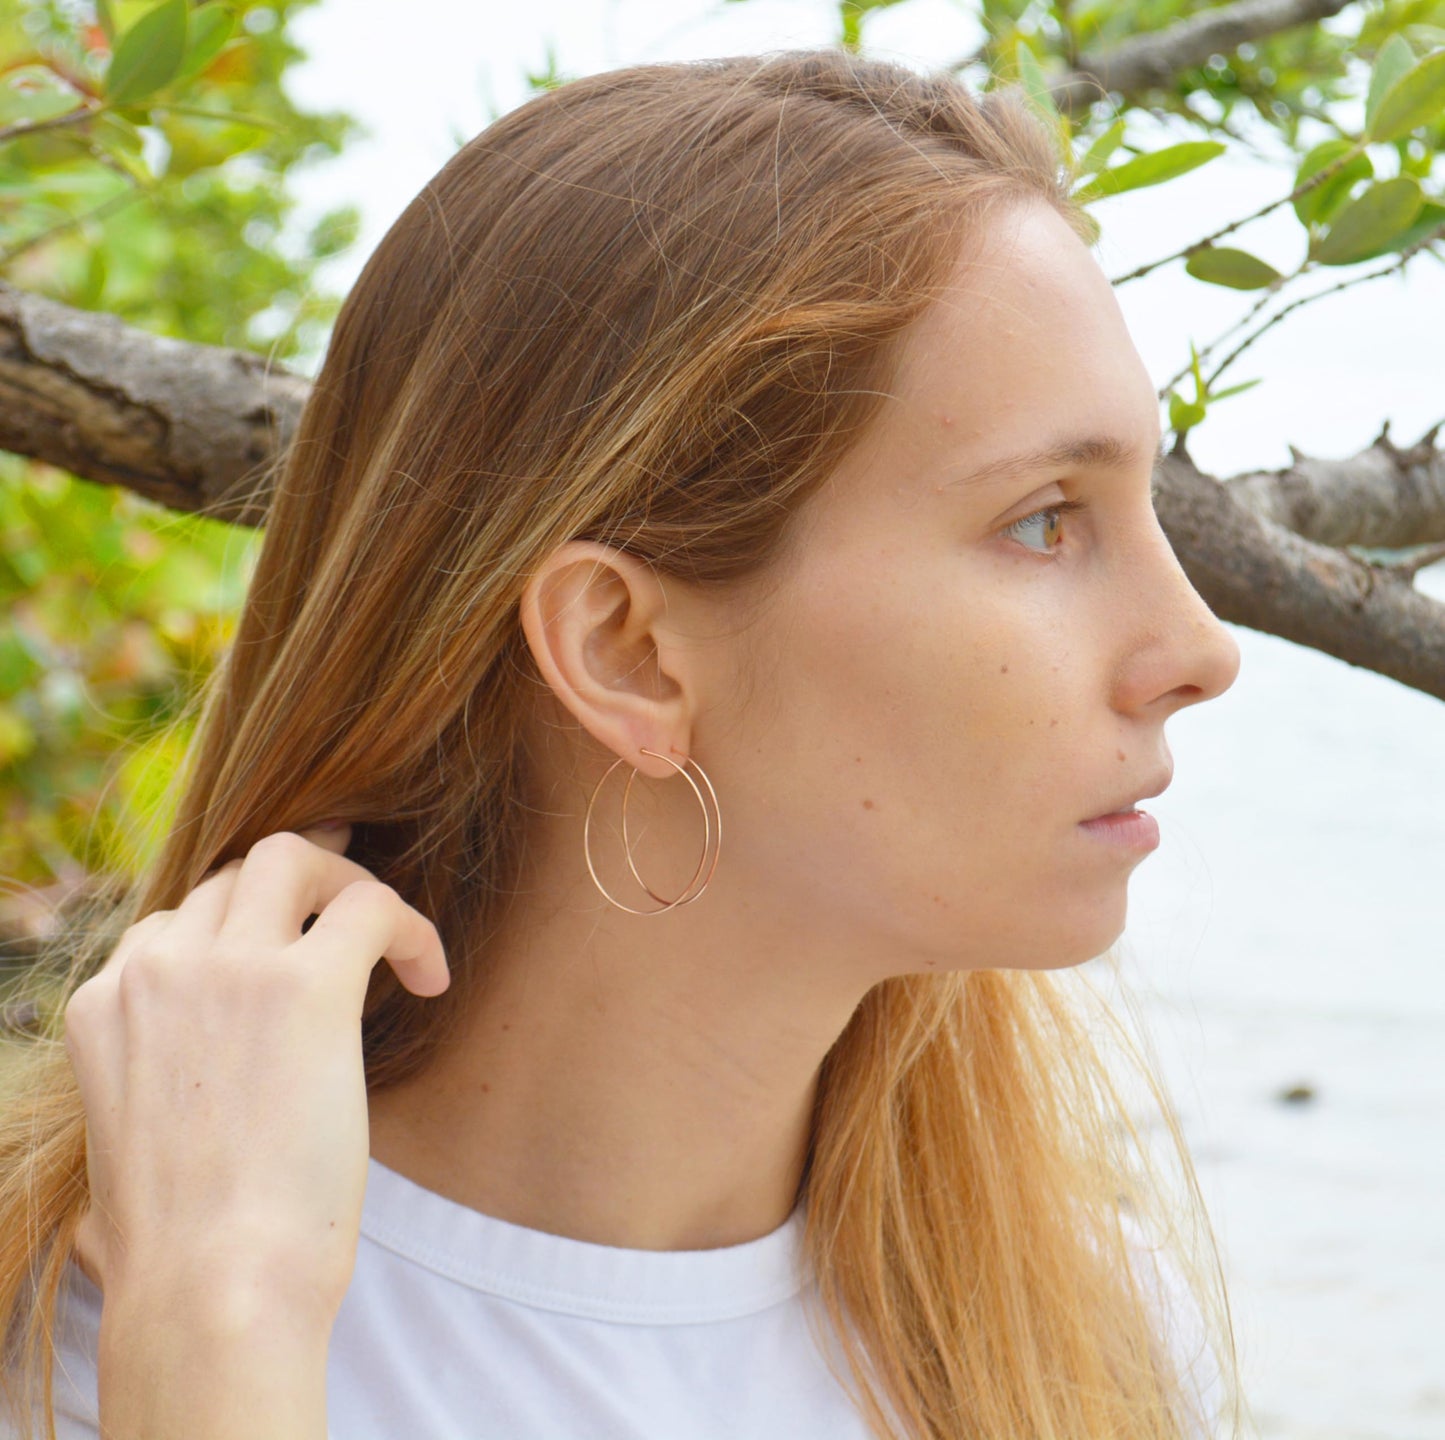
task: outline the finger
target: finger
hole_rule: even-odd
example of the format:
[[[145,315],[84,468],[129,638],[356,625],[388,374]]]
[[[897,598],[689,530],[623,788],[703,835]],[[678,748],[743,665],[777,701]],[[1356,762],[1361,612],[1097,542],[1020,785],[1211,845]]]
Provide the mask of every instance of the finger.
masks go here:
[[[347,886],[322,909],[309,931],[286,949],[299,963],[341,970],[350,975],[355,1013],[359,1019],[370,975],[378,959],[385,958],[404,986],[414,994],[427,997],[438,995],[450,986],[449,970],[436,927],[392,890],[374,878]]]
[[[240,945],[256,945],[276,949],[298,940],[304,920],[319,912],[349,884],[377,878],[363,866],[319,844],[310,835],[293,832],[276,832],[259,840],[249,850],[232,882],[226,911],[217,933],[222,939]]]
[[[124,930],[116,945],[103,963],[100,970],[117,973],[124,964],[127,957],[143,944],[154,938],[157,933],[166,927],[176,914],[175,910],[161,909],[149,913],[134,922]]]
[[[184,898],[175,912],[176,923],[197,943],[204,943],[214,937],[219,930],[228,909],[231,892],[243,861],[238,857],[209,872]]]
[[[198,936],[212,937],[218,932],[228,909],[236,875],[244,863],[244,857],[237,857],[209,872],[181,903],[177,913]],[[338,826],[314,827],[298,832],[307,840],[336,854],[343,853],[350,839],[351,828],[348,823]]]

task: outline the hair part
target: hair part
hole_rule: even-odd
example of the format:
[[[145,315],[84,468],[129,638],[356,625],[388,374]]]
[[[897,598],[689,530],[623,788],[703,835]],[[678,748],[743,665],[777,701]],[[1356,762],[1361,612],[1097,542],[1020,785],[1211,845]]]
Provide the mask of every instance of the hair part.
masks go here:
[[[375,1090],[421,1071],[480,984],[528,842],[535,702],[545,690],[518,623],[520,591],[542,558],[570,538],[614,544],[666,575],[741,597],[760,593],[797,538],[797,518],[878,408],[904,331],[939,293],[966,239],[1003,205],[1049,204],[1088,242],[1093,239],[1052,136],[1013,86],[975,95],[954,80],[830,50],[633,67],[570,82],[517,108],[462,147],[412,202],[373,254],[345,303],[269,504],[265,539],[231,650],[205,684],[171,822],[154,862],[134,886],[114,876],[110,922],[75,923],[59,947],[74,957],[47,1031],[10,1064],[0,1136],[0,1313],[15,1346],[6,1386],[23,1423],[38,1403],[53,1438],[49,1344],[74,1227],[86,1204],[83,1110],[59,1037],[64,998],[105,959],[125,923],[178,903],[207,873],[269,833],[335,815],[353,821],[351,854],[437,923],[454,972],[446,994],[421,1001],[378,965],[363,1014],[367,1084]],[[1001,971],[888,979],[870,991],[824,1062],[801,1199],[821,1303],[816,1323],[843,1343],[843,1380],[880,1438],[942,1440],[974,1434],[1162,1440],[1183,1434],[1181,1385],[1134,1280],[1119,1216],[1121,1195],[1143,1214],[1164,1192],[1138,1168],[1142,1149],[1081,1012],[1053,973]],[[1195,1203],[1187,1152],[1157,1089]],[[1228,1312],[1196,1279],[1206,1313]]]

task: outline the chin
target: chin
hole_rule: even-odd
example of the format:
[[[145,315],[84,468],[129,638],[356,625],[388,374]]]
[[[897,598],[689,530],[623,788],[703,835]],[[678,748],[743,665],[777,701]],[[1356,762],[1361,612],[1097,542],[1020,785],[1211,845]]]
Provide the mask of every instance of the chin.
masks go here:
[[[1020,947],[1014,958],[1005,957],[998,967],[1037,970],[1059,970],[1077,967],[1108,951],[1124,934],[1124,918],[1122,912],[1115,919],[1093,924],[1080,923],[1064,935],[1059,935],[1053,944],[1041,945],[1036,936]]]

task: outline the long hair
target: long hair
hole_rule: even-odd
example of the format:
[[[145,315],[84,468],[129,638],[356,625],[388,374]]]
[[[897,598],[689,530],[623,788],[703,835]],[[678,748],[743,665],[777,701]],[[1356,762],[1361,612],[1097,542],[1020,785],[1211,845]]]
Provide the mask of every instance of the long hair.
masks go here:
[[[460,149],[396,221],[350,292],[273,491],[261,551],[230,652],[207,681],[168,829],[142,880],[115,888],[110,922],[76,928],[62,998],[103,961],[123,924],[179,902],[208,872],[267,834],[337,816],[354,822],[350,853],[436,922],[454,969],[450,990],[423,1002],[377,966],[361,1026],[367,1079],[373,1091],[418,1072],[486,975],[488,944],[517,882],[532,810],[527,739],[540,679],[519,624],[519,594],[542,556],[573,537],[620,546],[665,575],[720,589],[765,577],[795,534],[790,522],[878,408],[903,330],[936,296],[966,237],[1004,203],[1048,203],[1092,241],[1055,140],[1012,86],[975,95],[955,81],[835,51],[634,67],[571,82],[512,111]],[[1054,972],[995,970],[887,979],[870,990],[824,1061],[800,1199],[819,1302],[813,1321],[842,1346],[835,1371],[878,1436],[912,1440],[1162,1440],[1185,1433],[1183,1384],[1133,1260],[1124,1215],[1147,1216],[1163,1192],[1082,999]],[[75,1225],[86,1204],[83,1113],[54,1016],[10,1066],[0,1144],[0,1322],[13,1338],[10,1386],[24,1416],[38,1402],[51,1435],[49,1336]],[[1181,1264],[1228,1360],[1217,1260],[1207,1287],[1180,1246]],[[1175,1120],[1155,1087],[1187,1181],[1180,1214],[1203,1214]]]

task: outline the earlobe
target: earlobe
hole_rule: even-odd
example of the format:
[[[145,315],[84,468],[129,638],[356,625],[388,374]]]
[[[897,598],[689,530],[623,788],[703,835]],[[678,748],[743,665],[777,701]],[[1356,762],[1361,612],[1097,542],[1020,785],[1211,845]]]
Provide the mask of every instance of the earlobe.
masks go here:
[[[641,756],[642,747],[666,751],[670,745],[685,745],[688,738],[683,689],[667,669],[659,652],[658,621],[665,613],[665,595],[655,574],[642,560],[597,542],[571,541],[555,550],[528,580],[520,601],[520,621],[539,672],[559,701],[599,743],[649,774],[673,771],[663,763]]]

